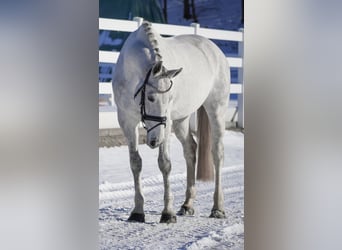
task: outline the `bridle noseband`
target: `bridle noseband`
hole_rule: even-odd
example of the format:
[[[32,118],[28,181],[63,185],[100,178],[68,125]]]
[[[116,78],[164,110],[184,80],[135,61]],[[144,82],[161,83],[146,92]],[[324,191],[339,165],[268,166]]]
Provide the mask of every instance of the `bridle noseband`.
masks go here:
[[[161,125],[165,125],[163,126],[166,127],[166,123],[167,117],[165,116],[155,116],[146,114],[145,105],[145,97],[146,85],[148,85],[152,87],[157,90],[158,93],[164,93],[169,92],[173,84],[172,80],[169,81],[171,81],[171,85],[168,89],[164,91],[160,90],[156,87],[150,84],[148,84],[148,81],[152,71],[152,67],[147,73],[144,81],[142,85],[137,91],[134,95],[134,100],[141,91],[140,109],[141,117],[141,121],[144,127],[147,131],[147,133],[154,129],[155,128]],[[148,130],[145,124],[145,123],[146,120],[151,121],[158,122],[156,125],[149,129]]]

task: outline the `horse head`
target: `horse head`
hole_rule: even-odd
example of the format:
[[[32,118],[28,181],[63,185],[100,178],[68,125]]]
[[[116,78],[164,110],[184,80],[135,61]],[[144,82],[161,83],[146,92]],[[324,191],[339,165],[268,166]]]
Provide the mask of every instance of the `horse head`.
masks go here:
[[[162,61],[157,61],[148,72],[143,83],[136,93],[136,95],[141,91],[141,99],[140,103],[141,111],[141,119],[147,132],[147,145],[153,148],[157,147],[165,140],[165,128],[171,126],[170,115],[172,100],[172,89],[173,83],[172,79],[178,75],[182,70],[182,68],[174,70],[167,70],[163,65]]]

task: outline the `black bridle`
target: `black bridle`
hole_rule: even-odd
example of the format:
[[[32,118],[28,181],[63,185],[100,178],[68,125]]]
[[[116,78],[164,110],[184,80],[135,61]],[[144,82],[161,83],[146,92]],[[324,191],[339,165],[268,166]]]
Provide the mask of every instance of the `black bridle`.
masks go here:
[[[171,81],[171,85],[168,89],[163,91],[158,89],[158,88],[150,84],[148,84],[148,81],[152,71],[152,69],[150,69],[147,73],[144,81],[142,85],[137,91],[134,95],[134,100],[141,91],[140,109],[141,117],[141,121],[145,129],[149,132],[155,128],[161,125],[165,125],[163,126],[166,127],[166,123],[167,117],[165,116],[155,116],[146,114],[145,105],[145,97],[146,85],[148,85],[154,88],[159,93],[164,93],[168,92],[171,88],[173,84],[172,80],[169,81]],[[146,120],[151,121],[157,122],[157,124],[148,130],[145,123]]]

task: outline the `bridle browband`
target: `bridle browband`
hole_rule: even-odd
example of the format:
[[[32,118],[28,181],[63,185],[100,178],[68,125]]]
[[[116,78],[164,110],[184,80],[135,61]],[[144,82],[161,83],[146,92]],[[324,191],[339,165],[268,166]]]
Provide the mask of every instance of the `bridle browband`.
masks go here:
[[[155,128],[161,125],[165,125],[163,126],[166,127],[166,123],[167,117],[165,116],[155,116],[146,114],[145,105],[145,95],[146,85],[148,85],[154,88],[159,93],[164,93],[169,92],[173,84],[172,80],[170,80],[171,84],[169,88],[163,91],[158,89],[158,88],[148,83],[152,70],[152,67],[147,73],[144,81],[142,85],[136,92],[134,95],[134,100],[141,91],[140,109],[141,117],[141,121],[144,127],[147,131],[147,133],[154,129]],[[158,122],[156,125],[149,129],[148,130],[145,124],[145,123],[146,120],[151,121]]]

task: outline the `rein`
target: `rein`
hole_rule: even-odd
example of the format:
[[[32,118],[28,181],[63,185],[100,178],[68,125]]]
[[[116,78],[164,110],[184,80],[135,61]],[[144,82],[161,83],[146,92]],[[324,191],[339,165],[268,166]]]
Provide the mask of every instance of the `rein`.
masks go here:
[[[158,93],[164,93],[169,92],[173,84],[172,80],[169,88],[164,91],[160,90],[156,87],[148,83],[149,78],[151,74],[152,69],[150,69],[146,75],[145,79],[142,85],[137,91],[134,95],[134,100],[141,91],[140,107],[141,119],[141,121],[144,127],[147,131],[147,133],[154,129],[155,128],[161,125],[165,125],[163,126],[166,127],[166,123],[167,117],[165,116],[155,116],[146,114],[145,103],[145,97],[146,85],[148,85],[152,87],[157,90]],[[158,122],[156,125],[149,129],[148,130],[145,124],[145,123],[146,120],[151,121]]]

